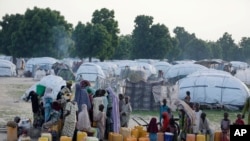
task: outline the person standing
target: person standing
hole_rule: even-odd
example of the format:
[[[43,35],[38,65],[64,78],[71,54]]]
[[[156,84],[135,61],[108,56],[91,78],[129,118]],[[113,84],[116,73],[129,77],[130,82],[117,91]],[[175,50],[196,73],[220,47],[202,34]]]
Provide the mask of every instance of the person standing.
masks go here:
[[[163,112],[168,112],[169,108],[167,105],[167,100],[165,99],[163,99],[162,103],[163,101],[163,105],[160,106],[160,115],[159,122],[162,123],[162,118]]]
[[[199,129],[202,134],[209,135],[210,136],[209,140],[210,138],[210,141],[213,141],[213,134],[211,128],[210,128],[208,119],[206,117],[206,113],[201,113],[199,124]]]
[[[26,99],[27,103],[31,98],[32,107],[33,117],[33,122],[34,120],[33,125],[35,127],[39,126],[37,124],[36,126],[37,120],[38,120],[40,115],[39,104],[39,100],[38,95],[34,92],[36,91],[30,91],[30,92],[27,98]]]
[[[105,105],[101,104],[99,106],[99,114],[98,112],[97,116],[94,117],[94,121],[98,122],[97,123],[97,128],[98,128],[100,132],[99,137],[100,141],[103,141],[104,139],[105,129],[106,117],[106,113],[104,111],[104,106]]]
[[[129,101],[129,97],[127,95],[125,98],[125,104],[122,109],[121,114],[122,117],[121,120],[122,118],[121,123],[122,127],[128,127],[130,118],[130,115],[132,111],[132,108]]]
[[[64,125],[62,131],[62,135],[64,136],[73,137],[76,125],[77,120],[77,116],[76,116],[78,111],[78,107],[76,102],[70,101],[70,99],[68,96],[67,101],[64,111]]]
[[[120,121],[122,121],[121,117],[122,119],[122,117],[121,113],[122,109],[125,104],[124,98],[123,94],[119,94],[119,109],[120,117]],[[121,122],[120,123],[121,125]]]
[[[224,115],[224,117],[221,121],[221,126],[222,136],[222,140],[220,141],[229,141],[228,136],[228,134],[230,129],[230,125],[231,123],[229,119],[228,120],[228,116],[229,116],[227,112],[225,112]]]
[[[157,120],[154,116],[153,119],[152,117],[147,128],[147,131],[149,134],[150,141],[157,141],[157,135],[158,131]]]
[[[88,112],[91,108],[91,104],[88,93],[87,92],[85,89],[84,90],[78,82],[75,87],[76,91],[75,89],[75,96],[74,100],[77,104],[78,106],[78,110],[80,111],[82,110],[81,107],[82,104],[86,104],[88,108]]]
[[[190,92],[188,90],[186,93],[186,98],[185,96],[184,100],[189,106],[191,106],[190,103],[191,99]]]
[[[200,118],[201,118],[202,110],[200,110],[200,107],[198,103],[194,104],[194,109],[195,117],[196,117],[194,122],[196,123],[193,125],[193,132],[194,134],[198,134],[199,130]]]

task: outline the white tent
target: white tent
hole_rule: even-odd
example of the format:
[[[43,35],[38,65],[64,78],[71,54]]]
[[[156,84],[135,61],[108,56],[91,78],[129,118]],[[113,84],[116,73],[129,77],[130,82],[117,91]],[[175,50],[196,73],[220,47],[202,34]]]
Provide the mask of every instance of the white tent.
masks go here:
[[[99,65],[105,74],[106,77],[111,77],[115,76],[115,71],[118,67],[115,63],[109,62],[96,62],[95,64]]]
[[[249,66],[246,62],[236,61],[232,61],[230,62],[233,68],[236,69],[236,70],[249,68]]]
[[[98,78],[105,79],[106,77],[103,71],[100,66],[93,63],[83,63],[78,69],[76,73],[76,79],[79,80],[77,79],[82,79],[87,80],[91,82],[95,82],[97,79]]]
[[[16,76],[17,75],[16,72],[16,65],[15,65],[11,62],[7,60],[0,59],[0,76]]]
[[[25,67],[25,71],[28,71],[33,72],[33,66],[38,66],[47,65],[50,69],[54,63],[59,62],[57,59],[49,57],[40,57],[38,58],[32,58],[27,61]]]
[[[170,64],[167,62],[159,61],[161,62],[157,62],[153,64],[157,71],[162,70],[165,75],[167,71],[172,65],[173,64]]]
[[[61,89],[61,86],[66,86],[66,81],[62,79],[62,77],[57,76],[53,75],[49,75],[44,77],[40,80],[40,81],[31,86],[28,90],[27,89],[25,93],[22,97],[22,99],[28,96],[29,92],[33,90],[34,91],[36,91],[36,87],[38,84],[42,85],[46,87],[49,87],[53,89],[53,94],[52,94],[54,101],[56,98],[58,93]]]
[[[196,102],[202,104],[215,104],[222,105],[241,106],[244,104],[245,100],[249,95],[249,90],[244,83],[230,74],[226,72],[222,71],[209,69],[210,70],[198,71],[178,81],[179,90],[179,94],[178,97],[183,100],[185,96],[187,91],[190,91],[191,101],[192,102]]]
[[[239,79],[247,85],[250,85],[250,68],[245,68],[247,69],[241,69],[237,70],[235,75],[234,76]]]
[[[198,64],[187,63],[185,64],[180,64],[174,65],[169,68],[165,74],[165,78],[172,78],[180,76],[185,76],[197,71],[207,69],[209,69],[203,66]]]

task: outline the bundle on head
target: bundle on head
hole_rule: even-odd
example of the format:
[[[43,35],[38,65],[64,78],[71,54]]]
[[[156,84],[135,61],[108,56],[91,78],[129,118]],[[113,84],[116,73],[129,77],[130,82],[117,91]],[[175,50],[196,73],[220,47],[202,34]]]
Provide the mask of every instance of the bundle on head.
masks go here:
[[[18,125],[16,122],[12,121],[8,121],[7,124],[8,127],[16,128]]]

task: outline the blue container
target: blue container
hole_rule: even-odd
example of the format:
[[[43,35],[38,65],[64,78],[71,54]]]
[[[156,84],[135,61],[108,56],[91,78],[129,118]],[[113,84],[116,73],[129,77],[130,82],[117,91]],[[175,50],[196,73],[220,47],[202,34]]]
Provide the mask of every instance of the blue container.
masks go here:
[[[164,135],[164,141],[173,141],[173,138],[174,134],[169,132],[165,132]]]

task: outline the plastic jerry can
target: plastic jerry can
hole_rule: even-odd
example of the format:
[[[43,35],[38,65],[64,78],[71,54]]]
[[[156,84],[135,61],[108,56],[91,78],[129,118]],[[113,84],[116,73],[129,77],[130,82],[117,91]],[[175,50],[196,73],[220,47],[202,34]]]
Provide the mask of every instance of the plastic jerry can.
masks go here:
[[[108,139],[108,141],[113,141],[113,137],[114,133],[113,132],[109,132]]]
[[[99,139],[95,137],[86,137],[86,140],[84,141],[99,141]]]
[[[87,136],[87,133],[85,132],[78,131],[77,134],[77,141],[83,141],[83,138],[84,140]]]
[[[123,141],[123,136],[120,134],[115,133],[114,135],[113,133],[113,137],[112,140],[115,141]]]
[[[7,125],[7,140],[10,141],[16,141],[17,139],[17,128],[15,127],[16,128],[8,127]]]
[[[60,139],[60,141],[72,141],[72,138],[67,136],[61,136]]]
[[[52,141],[52,137],[51,133],[43,133],[42,132],[41,137],[47,137],[48,139],[48,141]]]
[[[139,133],[138,129],[132,129],[131,132],[131,136],[137,138],[139,137]]]
[[[37,140],[40,141],[48,141],[50,140],[46,137],[41,137]]]
[[[196,136],[196,141],[206,141],[206,139],[205,135],[199,134]]]
[[[133,137],[128,137],[127,136],[126,141],[137,141],[137,138]]]
[[[164,133],[160,132],[158,132],[157,135],[157,140],[160,141],[164,141]]]
[[[139,138],[139,141],[150,141],[150,139],[146,137],[143,137]]]
[[[214,141],[221,141],[222,135],[223,134],[219,131],[218,131],[214,133]]]
[[[186,141],[195,141],[195,135],[193,134],[187,134],[186,137]]]

